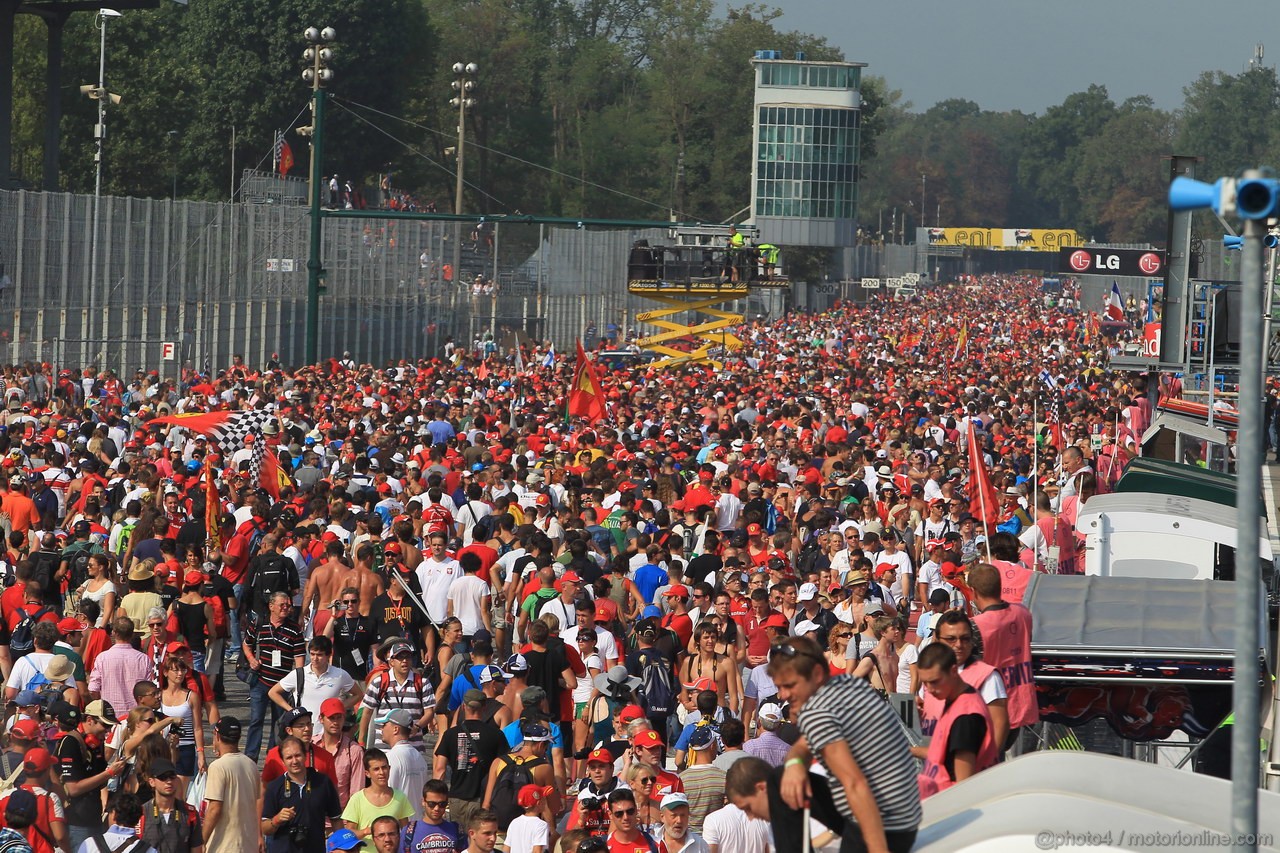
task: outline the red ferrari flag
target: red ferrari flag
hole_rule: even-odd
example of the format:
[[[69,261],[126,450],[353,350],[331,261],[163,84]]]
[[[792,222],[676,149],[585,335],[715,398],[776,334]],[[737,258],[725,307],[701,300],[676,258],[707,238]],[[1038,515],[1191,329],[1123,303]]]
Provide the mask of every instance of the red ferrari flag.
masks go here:
[[[295,162],[291,147],[288,142],[281,138],[280,142],[279,163],[279,172],[281,176],[287,176]]]
[[[575,373],[569,394],[567,412],[570,417],[585,417],[592,423],[605,417],[604,398],[592,364],[587,358],[580,341],[577,341],[577,360]]]
[[[975,424],[971,422],[967,434],[969,473],[967,488],[970,504],[969,511],[977,520],[992,529],[998,521],[999,507],[998,496],[985,465],[983,455],[977,441]]]

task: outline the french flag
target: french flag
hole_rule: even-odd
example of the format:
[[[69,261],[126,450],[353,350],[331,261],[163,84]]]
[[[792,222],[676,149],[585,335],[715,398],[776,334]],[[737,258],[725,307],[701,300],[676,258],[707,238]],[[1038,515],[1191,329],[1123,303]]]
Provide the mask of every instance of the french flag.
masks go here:
[[[1106,307],[1106,315],[1108,319],[1115,321],[1124,321],[1124,312],[1123,303],[1117,282],[1113,281],[1113,286]]]

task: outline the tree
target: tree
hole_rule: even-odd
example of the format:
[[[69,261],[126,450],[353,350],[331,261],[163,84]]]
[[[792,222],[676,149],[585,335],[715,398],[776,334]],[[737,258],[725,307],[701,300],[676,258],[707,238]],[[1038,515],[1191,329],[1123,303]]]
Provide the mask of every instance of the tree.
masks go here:
[[[1239,75],[1230,75],[1220,71],[1206,72],[1184,90],[1185,99],[1180,130],[1177,135],[1178,151],[1200,155],[1204,158],[1202,174],[1213,179],[1270,162],[1267,156],[1277,154],[1277,120],[1280,116],[1280,83],[1274,68],[1255,67]]]
[[[1017,174],[1023,192],[1021,208],[1032,224],[1039,227],[1061,227],[1080,221],[1081,206],[1074,178],[1079,168],[1082,143],[1095,136],[1116,114],[1116,107],[1104,86],[1092,85],[1086,91],[1069,95],[1062,104],[1052,107],[1028,126]]]
[[[1082,219],[1078,227],[1099,239],[1121,242],[1164,242],[1167,224],[1167,206],[1164,199],[1165,177],[1161,159],[1172,149],[1173,116],[1155,108],[1150,99],[1144,97],[1127,100],[1098,135],[1082,143],[1075,183],[1081,202]]]

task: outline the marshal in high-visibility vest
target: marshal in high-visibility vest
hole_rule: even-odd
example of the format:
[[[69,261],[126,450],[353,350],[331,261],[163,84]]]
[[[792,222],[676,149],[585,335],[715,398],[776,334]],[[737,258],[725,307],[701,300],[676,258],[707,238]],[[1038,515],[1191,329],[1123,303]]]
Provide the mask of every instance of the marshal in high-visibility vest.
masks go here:
[[[775,245],[767,243],[761,243],[756,247],[760,261],[763,267],[765,277],[772,277],[775,270],[780,249]]]

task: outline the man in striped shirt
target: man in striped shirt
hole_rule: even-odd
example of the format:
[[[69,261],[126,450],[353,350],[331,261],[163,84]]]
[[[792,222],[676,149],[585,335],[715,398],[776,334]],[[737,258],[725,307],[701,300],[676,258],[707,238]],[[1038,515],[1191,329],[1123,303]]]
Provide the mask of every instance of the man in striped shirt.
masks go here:
[[[242,642],[242,651],[250,667],[258,676],[250,691],[250,721],[246,742],[245,755],[257,762],[262,742],[262,732],[268,707],[271,713],[271,721],[268,736],[268,749],[274,746],[278,719],[284,710],[269,700],[268,692],[293,670],[303,668],[305,643],[299,626],[289,619],[292,609],[291,593],[281,591],[271,595],[268,604],[268,620],[252,620]]]
[[[909,743],[891,707],[863,680],[844,675],[831,677],[828,663],[820,647],[808,637],[791,637],[772,646],[768,671],[784,701],[790,702],[802,735],[792,748],[784,765],[780,782],[781,797],[792,810],[771,816],[778,850],[796,849],[802,839],[801,811],[808,803],[812,816],[845,838],[861,838],[865,850],[905,853],[912,848],[923,813]],[[810,773],[809,769],[815,758],[826,768],[826,777]]]

